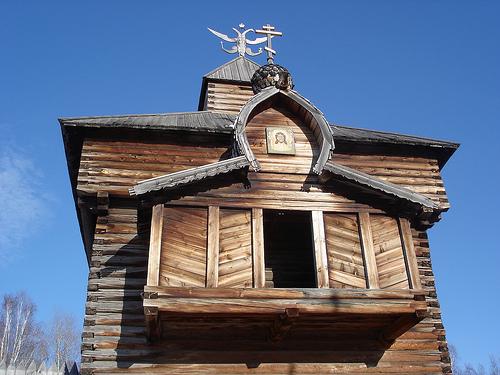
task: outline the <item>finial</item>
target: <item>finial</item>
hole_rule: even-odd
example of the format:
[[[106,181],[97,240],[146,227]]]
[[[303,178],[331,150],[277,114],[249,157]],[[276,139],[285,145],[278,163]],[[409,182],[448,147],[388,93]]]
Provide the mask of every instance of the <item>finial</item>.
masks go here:
[[[262,34],[266,35],[267,43],[266,47],[264,48],[267,52],[268,58],[267,56],[267,60],[268,64],[272,64],[274,63],[274,59],[273,55],[275,55],[276,51],[272,49],[272,44],[271,39],[275,36],[282,36],[283,32],[275,31],[275,27],[269,24],[262,26],[262,29],[259,29],[255,31],[258,34]]]
[[[239,23],[239,27],[242,31],[241,32],[235,28],[233,28],[237,35],[232,38],[226,35],[209,28],[208,29],[209,31],[221,39],[221,46],[224,51],[230,54],[238,53],[241,56],[245,56],[245,54],[252,56],[256,56],[262,53],[262,48],[259,48],[257,52],[253,52],[248,46],[247,48],[247,44],[254,45],[264,43],[269,38],[265,37],[257,38],[254,40],[250,40],[246,38],[246,34],[251,31],[252,33],[255,30],[251,29],[244,30],[245,26],[243,23]],[[237,44],[230,49],[225,49],[224,46],[223,41]]]

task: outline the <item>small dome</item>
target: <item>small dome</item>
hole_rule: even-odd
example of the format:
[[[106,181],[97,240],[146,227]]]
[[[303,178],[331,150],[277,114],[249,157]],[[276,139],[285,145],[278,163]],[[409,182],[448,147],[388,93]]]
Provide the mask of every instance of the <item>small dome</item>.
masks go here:
[[[274,86],[279,89],[284,90],[291,90],[294,86],[291,75],[286,68],[279,65],[273,64],[268,64],[260,67],[253,75],[251,80],[253,92],[256,94],[265,88],[270,86]]]

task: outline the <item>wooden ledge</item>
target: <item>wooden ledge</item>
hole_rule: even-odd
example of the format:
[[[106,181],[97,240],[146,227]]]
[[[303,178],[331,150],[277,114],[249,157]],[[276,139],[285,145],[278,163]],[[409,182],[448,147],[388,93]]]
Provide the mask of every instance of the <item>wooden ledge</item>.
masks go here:
[[[420,314],[428,309],[423,298],[426,292],[419,290],[375,290],[353,289],[321,289],[317,288],[297,289],[267,289],[251,288],[247,289],[225,288],[181,288],[144,286],[144,307],[154,307],[163,313],[207,314],[228,315],[240,314],[245,315],[274,314],[283,314],[286,309],[298,309],[301,316],[307,315],[330,314],[358,314],[381,315]],[[155,298],[145,298],[152,295]]]
[[[272,341],[281,340],[297,321],[305,321],[318,317],[332,322],[332,328],[338,319],[344,320],[351,327],[354,336],[359,326],[359,319],[374,319],[383,323],[376,328],[380,339],[386,343],[402,334],[427,316],[426,292],[422,290],[385,290],[309,288],[305,289],[278,289],[250,288],[246,289],[228,288],[190,288],[145,286],[143,295],[144,299],[143,304],[146,314],[146,321],[150,339],[157,339],[162,319],[184,316],[203,316],[209,319],[229,319],[239,317],[251,317],[268,320],[271,326],[270,337]]]

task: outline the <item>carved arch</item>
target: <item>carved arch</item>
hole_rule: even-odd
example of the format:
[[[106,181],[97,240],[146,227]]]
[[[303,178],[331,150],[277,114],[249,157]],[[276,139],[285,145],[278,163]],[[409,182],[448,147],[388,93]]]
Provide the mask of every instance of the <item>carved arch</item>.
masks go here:
[[[250,147],[246,134],[245,129],[251,115],[262,108],[266,109],[266,105],[271,106],[273,98],[281,97],[295,106],[299,108],[294,111],[305,111],[306,124],[310,127],[320,147],[320,153],[315,162],[312,171],[320,176],[326,163],[329,159],[334,149],[333,131],[322,113],[309,101],[295,91],[292,90],[288,91],[280,90],[275,87],[268,87],[251,98],[242,108],[235,121],[235,140],[237,147],[238,153],[245,155],[252,168],[256,171],[260,170],[259,163]]]

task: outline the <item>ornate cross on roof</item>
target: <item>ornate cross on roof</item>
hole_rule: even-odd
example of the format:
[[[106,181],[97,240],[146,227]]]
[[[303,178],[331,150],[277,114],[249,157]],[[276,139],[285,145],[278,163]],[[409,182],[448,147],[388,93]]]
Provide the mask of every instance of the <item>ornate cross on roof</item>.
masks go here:
[[[266,35],[267,43],[266,47],[264,48],[267,52],[268,55],[267,60],[268,64],[272,64],[274,63],[274,59],[273,55],[275,55],[276,51],[272,48],[272,44],[271,39],[275,36],[282,36],[283,32],[275,31],[275,27],[269,24],[262,26],[262,29],[259,29],[255,31],[257,33]]]
[[[267,41],[267,37],[256,38],[255,40],[250,40],[246,38],[246,34],[251,31],[253,32],[255,30],[251,29],[244,30],[245,26],[242,22],[239,25],[241,32],[235,28],[232,29],[237,33],[237,36],[233,38],[209,28],[207,29],[213,34],[222,39],[221,44],[222,49],[226,52],[232,54],[237,53],[241,56],[247,54],[251,56],[255,56],[262,53],[262,48],[259,48],[257,52],[254,52],[246,45],[249,44],[251,45],[260,44]],[[224,41],[237,44],[230,49],[225,49],[223,42]]]

